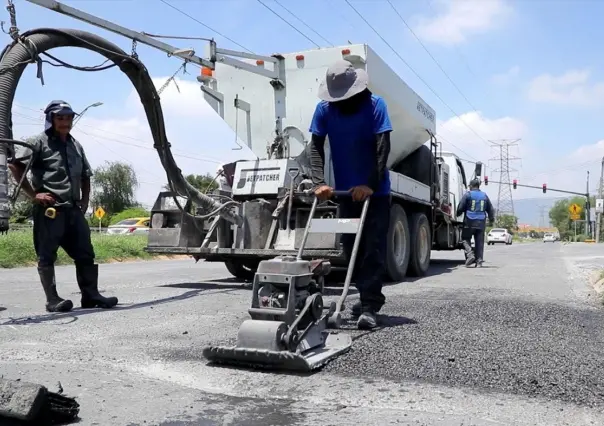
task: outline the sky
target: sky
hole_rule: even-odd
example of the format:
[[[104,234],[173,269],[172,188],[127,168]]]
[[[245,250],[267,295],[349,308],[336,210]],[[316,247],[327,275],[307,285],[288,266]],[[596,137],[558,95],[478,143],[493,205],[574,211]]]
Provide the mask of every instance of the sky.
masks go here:
[[[358,43],[367,43],[398,75],[436,111],[437,133],[444,149],[462,157],[471,176],[474,161],[484,162],[489,180],[499,180],[497,159],[500,140],[519,140],[510,149],[512,178],[523,184],[585,192],[588,170],[590,192],[595,193],[599,181],[601,160],[604,155],[604,131],[601,118],[604,108],[604,56],[597,54],[604,32],[598,18],[604,15],[604,2],[573,0],[384,0],[107,0],[68,0],[63,3],[137,31],[163,35],[215,38],[218,47],[267,55]],[[73,134],[83,144],[93,168],[114,160],[132,164],[139,178],[138,200],[150,207],[166,179],[153,144],[140,101],[126,77],[116,68],[100,72],[83,72],[43,64],[44,86],[36,76],[35,67],[30,65],[20,81],[13,107],[14,134],[21,138],[43,130],[42,110],[51,99],[66,99],[78,112],[98,101],[103,105],[89,109],[75,128]],[[177,163],[184,173],[215,173],[221,163],[255,157],[245,148],[239,150],[233,130],[206,104],[196,78],[201,70],[191,64],[160,94],[167,131]],[[18,28],[23,31],[41,27],[71,28],[94,32],[131,53],[131,40],[21,0],[15,0]],[[137,52],[159,88],[178,70],[183,61],[138,43]],[[82,49],[62,48],[49,52],[62,60],[82,66],[99,65],[105,58]],[[562,195],[520,187],[512,192],[514,199],[537,199]],[[161,40],[180,48],[192,48],[203,57],[208,42],[193,40]],[[482,186],[493,201],[497,201],[499,185]],[[6,44],[10,36],[3,35]]]

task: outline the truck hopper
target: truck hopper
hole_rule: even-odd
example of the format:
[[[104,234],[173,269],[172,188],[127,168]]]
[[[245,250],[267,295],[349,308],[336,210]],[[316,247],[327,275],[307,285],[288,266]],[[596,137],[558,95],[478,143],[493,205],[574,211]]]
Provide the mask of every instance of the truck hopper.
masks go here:
[[[338,59],[346,59],[356,67],[365,69],[369,76],[369,89],[386,100],[394,131],[391,136],[391,151],[387,166],[391,167],[427,142],[435,131],[435,111],[398,76],[375,51],[365,44],[356,44],[338,47],[317,49],[280,55],[284,60],[284,69],[281,74],[286,89],[278,91],[274,90],[270,79],[263,75],[217,62],[212,79],[198,78],[206,82],[202,88],[206,100],[227,123],[237,135],[258,158],[263,159],[267,157],[267,146],[275,137],[275,124],[277,115],[281,117],[283,130],[289,136],[290,148],[289,157],[295,157],[301,153],[310,139],[309,128],[316,105],[320,100],[317,96],[319,83],[325,76],[327,68]],[[246,60],[253,66],[274,70],[273,64],[260,61],[256,62]]]

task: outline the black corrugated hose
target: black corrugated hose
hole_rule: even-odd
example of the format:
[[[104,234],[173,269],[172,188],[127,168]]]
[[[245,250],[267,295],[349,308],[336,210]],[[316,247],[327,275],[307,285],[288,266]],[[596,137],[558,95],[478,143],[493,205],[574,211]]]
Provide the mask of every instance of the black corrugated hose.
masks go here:
[[[222,204],[200,192],[184,178],[172,155],[167,137],[159,95],[145,66],[136,58],[130,56],[116,45],[94,34],[80,30],[43,28],[24,32],[17,41],[7,46],[3,51],[0,58],[0,232],[7,231],[9,215],[7,158],[13,154],[12,143],[19,144],[19,140],[14,142],[12,130],[12,105],[17,86],[24,70],[28,64],[39,62],[39,55],[51,49],[62,47],[78,47],[93,51],[105,57],[119,67],[122,72],[127,75],[138,93],[146,114],[153,138],[154,144],[167,175],[168,181],[173,191],[190,199],[205,211],[210,212],[206,216],[219,214],[232,223],[241,223],[241,217],[229,208],[234,202],[230,201]]]

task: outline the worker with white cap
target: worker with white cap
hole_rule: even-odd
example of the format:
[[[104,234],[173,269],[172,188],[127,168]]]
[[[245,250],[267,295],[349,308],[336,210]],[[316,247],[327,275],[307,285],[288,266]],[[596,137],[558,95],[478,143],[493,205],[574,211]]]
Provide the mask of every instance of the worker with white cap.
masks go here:
[[[376,315],[385,303],[385,297],[382,292],[391,204],[389,172],[386,165],[390,150],[390,133],[392,128],[385,101],[368,90],[368,74],[362,69],[356,69],[349,61],[339,60],[327,69],[325,80],[320,84],[318,96],[321,100],[316,107],[310,128],[312,134],[310,156],[315,194],[322,200],[332,198],[334,188],[326,184],[324,176],[324,143],[327,136],[329,140],[336,190],[350,191],[352,198],[339,200],[340,218],[360,218],[363,200],[371,196],[356,264],[352,265],[355,283],[360,295],[360,301],[352,307],[353,316],[358,316],[358,327],[362,329],[373,328],[377,325]],[[349,260],[354,240],[354,235],[344,233],[342,240],[345,254]]]

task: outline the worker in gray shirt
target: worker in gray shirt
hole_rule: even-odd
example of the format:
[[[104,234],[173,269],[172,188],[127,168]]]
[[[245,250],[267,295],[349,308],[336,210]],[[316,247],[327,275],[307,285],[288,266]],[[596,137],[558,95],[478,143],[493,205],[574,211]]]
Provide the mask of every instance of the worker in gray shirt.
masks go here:
[[[51,102],[44,111],[46,115],[45,131],[27,140],[30,148],[19,148],[9,166],[17,183],[23,178],[22,190],[34,201],[33,214],[33,241],[38,260],[38,273],[47,299],[46,310],[50,312],[68,312],[74,307],[72,301],[61,298],[57,292],[54,266],[56,261],[58,248],[62,247],[67,254],[74,260],[78,285],[81,291],[81,308],[112,308],[118,303],[117,297],[103,297],[98,290],[98,267],[95,263],[95,253],[91,242],[90,229],[84,215],[88,208],[90,192],[91,169],[82,146],[70,134],[75,114],[70,105],[63,101],[57,100]],[[31,185],[26,176],[27,170],[31,170],[32,180]]]

